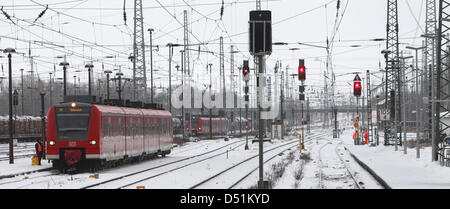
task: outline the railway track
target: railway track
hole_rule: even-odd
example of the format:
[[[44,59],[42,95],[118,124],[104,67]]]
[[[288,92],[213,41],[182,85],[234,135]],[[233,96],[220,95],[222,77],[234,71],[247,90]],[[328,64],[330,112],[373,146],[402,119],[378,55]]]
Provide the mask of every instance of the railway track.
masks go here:
[[[174,154],[178,154],[187,152],[195,150],[199,150],[197,149],[216,143],[215,139],[214,141],[211,141],[198,144],[193,144],[180,146],[184,148],[181,150],[172,150],[173,155]]]
[[[42,174],[35,177],[29,177],[29,179],[25,180],[23,178],[19,179],[14,179],[11,181],[4,182],[0,182],[0,188],[23,188],[38,187],[35,185],[40,184],[49,187],[50,183],[53,182],[63,181],[69,179],[75,179],[86,178],[86,173],[82,173],[74,175],[66,175],[68,174],[60,175],[63,174],[53,169],[49,168],[51,170],[33,171],[37,173],[41,172]],[[213,150],[179,160],[170,162],[155,166],[154,167],[124,175],[109,179],[108,180],[86,186],[85,187],[86,183],[81,182],[80,186],[75,185],[71,185],[71,188],[85,188],[83,189],[92,188],[101,185],[107,182],[119,181],[127,176],[131,176],[140,173],[144,172],[147,170],[151,170],[168,166],[183,161],[193,158],[208,154],[217,150],[225,148],[236,143],[243,142],[241,141],[232,142]],[[18,175],[23,175],[24,173],[19,174],[13,174],[8,177],[14,177]],[[28,172],[25,174],[34,173],[32,172]],[[39,181],[40,178],[43,178],[43,180]],[[27,181],[31,179],[33,181]]]
[[[199,160],[195,160],[192,162],[187,163],[184,162],[186,161],[200,157],[223,149],[235,144],[240,143],[231,149],[234,149],[245,144],[245,142],[241,142],[244,140],[238,140],[240,141],[233,142],[210,151],[189,157],[163,164],[153,167],[124,175],[114,178],[99,182],[86,186],[79,188],[82,189],[88,189],[92,188],[105,187],[109,185],[117,185],[120,180],[121,186],[113,186],[113,188],[119,189],[124,188],[137,183],[153,178],[157,177],[162,175],[194,164],[225,154],[227,152],[221,152],[217,154],[203,158]],[[147,172],[152,172],[163,167],[163,169],[163,171],[158,172],[149,176],[144,174]],[[140,180],[129,180],[126,184],[122,183],[127,179],[136,178],[137,175],[142,175],[145,177],[137,178]],[[164,170],[167,167],[172,165],[176,168],[169,168],[168,170]],[[176,166],[177,163],[185,163],[179,166]]]
[[[328,140],[324,145],[320,147],[319,152],[319,188],[323,189],[327,189],[327,187],[324,183],[329,181],[329,184],[333,184],[343,180],[345,185],[350,178],[353,183],[353,187],[359,189],[364,189],[363,183],[359,181],[349,167],[346,162],[341,155],[343,155],[339,150],[340,144],[343,142],[339,142],[339,144],[334,147],[334,151],[337,157],[328,157],[325,167],[324,158],[321,152],[327,148],[327,153],[334,153],[328,149],[330,144],[333,144],[332,140]],[[335,166],[339,164],[341,166]]]
[[[23,148],[25,149],[14,149],[14,154],[18,153],[31,152],[35,152],[35,150],[33,147],[32,149],[28,148]],[[0,155],[5,155],[9,153],[9,149],[8,151],[0,151]]]
[[[106,188],[104,187],[110,188],[108,185],[114,185],[112,188],[118,188],[116,189],[126,188],[148,180],[154,179],[161,176],[184,168],[190,166],[215,158],[219,156],[227,154],[227,150],[198,160],[197,160],[179,165],[172,168],[168,168],[159,172],[154,170],[163,166],[159,166],[154,168],[147,169],[143,171],[136,172],[129,174],[116,178],[101,182],[91,185],[83,187],[83,189],[94,188]],[[235,149],[244,145],[244,143],[242,143],[230,149]],[[137,180],[128,180],[132,178],[139,179]],[[148,171],[151,173],[142,173]],[[137,177],[136,175],[140,175],[142,177]],[[177,161],[173,163],[181,162],[182,161]],[[119,186],[116,184],[123,184]],[[119,181],[120,179],[120,183],[116,183]]]
[[[18,159],[27,158],[31,157],[35,155],[35,153],[31,154],[17,155],[14,155],[14,159]],[[9,156],[5,157],[0,157],[0,161],[5,161],[9,160]]]
[[[250,162],[250,161],[254,159],[258,159],[259,155],[260,154],[257,154],[245,159],[238,163],[221,171],[210,177],[190,187],[190,189],[200,188],[204,187],[207,183],[212,181],[212,180],[216,179],[220,176],[231,171],[232,171],[240,166]],[[296,139],[291,140],[291,141],[275,147],[264,151],[265,158],[266,156],[267,158],[266,154],[272,153],[271,154],[268,159],[264,160],[264,164],[268,162],[273,159],[281,153],[282,153],[288,150],[299,146],[299,142]],[[228,188],[230,188],[229,189],[234,187],[249,176],[259,168],[258,165],[257,167],[253,169],[245,175],[232,183],[231,184]],[[317,134],[319,135],[309,136],[309,140],[304,142],[308,142],[316,138],[322,137],[322,136],[326,134]],[[216,184],[211,185],[215,187]],[[230,175],[228,176],[232,176],[234,175]]]
[[[228,189],[232,189],[236,187],[240,183],[247,178],[259,168],[260,167],[255,167],[254,169],[249,172],[244,176],[237,181],[229,187],[228,188]],[[289,150],[294,147],[298,147],[300,145],[298,144],[295,145],[284,150],[280,152],[276,155],[274,155],[268,159],[265,160],[264,163],[265,164],[272,160],[280,154],[285,152],[285,151]],[[303,143],[309,143],[314,141],[312,140],[316,140],[328,134],[320,134],[316,136],[310,136],[308,140]]]
[[[7,188],[7,184],[8,185],[16,183],[19,184],[23,182],[25,181],[23,180],[29,180],[33,179],[46,178],[52,176],[58,175],[61,173],[60,172],[52,168],[44,168],[46,169],[41,169],[33,171],[29,171],[21,173],[7,175],[3,176],[0,176],[0,180],[3,180],[7,178],[11,178],[19,176],[23,176],[25,177],[19,179],[15,178],[10,181],[0,181],[0,188]],[[29,176],[25,176],[26,175],[31,175]],[[26,183],[25,186],[27,185]],[[21,187],[16,187],[19,188]]]

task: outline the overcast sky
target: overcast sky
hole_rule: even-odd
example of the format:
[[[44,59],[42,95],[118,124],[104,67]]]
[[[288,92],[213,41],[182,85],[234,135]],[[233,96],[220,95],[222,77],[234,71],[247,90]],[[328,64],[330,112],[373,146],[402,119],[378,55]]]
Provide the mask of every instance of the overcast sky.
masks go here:
[[[131,62],[126,59],[132,51],[133,13],[133,0],[126,0],[127,27],[124,25],[123,14],[124,0],[1,0],[0,4],[5,12],[11,16],[12,22],[0,13],[0,48],[13,47],[28,56],[29,43],[31,43],[31,53],[35,58],[35,67],[41,79],[48,79],[48,73],[54,71],[54,65],[63,60],[55,57],[66,54],[71,67],[69,71],[69,79],[74,75],[80,76],[82,82],[87,82],[87,76],[84,69],[84,64],[94,59],[96,80],[102,73],[102,63],[106,71],[121,68],[126,75],[131,76]],[[213,63],[213,71],[218,72],[219,37],[224,36],[225,68],[227,75],[230,71],[230,45],[234,45],[240,52],[235,54],[235,65],[240,67],[243,59],[249,58],[248,47],[248,12],[255,9],[255,2],[246,0],[225,0],[222,21],[220,18],[221,0],[143,0],[144,11],[145,43],[149,45],[148,28],[154,28],[153,44],[161,46],[154,56],[155,86],[167,86],[168,68],[168,50],[165,46],[168,42],[183,44],[183,10],[188,10],[190,27],[190,44],[207,43],[201,49],[214,51],[215,55],[191,51],[191,63],[194,73],[194,79],[198,84],[210,82],[206,69],[207,63]],[[337,0],[262,0],[262,9],[272,10],[273,32],[273,42],[287,42],[292,44],[285,46],[273,46],[273,52],[267,61],[267,68],[271,73],[276,60],[281,60],[284,68],[290,65],[290,73],[295,73],[299,58],[304,58],[307,66],[307,84],[319,89],[324,85],[323,72],[325,68],[326,53],[324,49],[294,44],[299,42],[325,46],[327,37],[331,38],[335,26]],[[382,56],[380,51],[385,48],[385,42],[375,42],[366,40],[386,37],[386,0],[341,0],[339,18],[343,17],[335,38],[333,53],[334,72],[337,76],[338,92],[350,92],[350,87],[347,83],[353,79],[353,75],[338,76],[345,73],[354,72],[378,71]],[[399,0],[398,5],[401,47],[420,45],[425,23],[425,0]],[[30,69],[29,59],[19,55],[14,55],[14,78],[20,76],[19,68]],[[0,75],[7,75],[7,60],[4,56],[0,61],[4,68]],[[174,65],[180,64],[179,47],[174,52]],[[48,3],[49,8],[42,17],[32,24]],[[62,77],[61,67],[56,65],[56,77]],[[173,75],[173,81],[178,82],[179,77]],[[380,79],[374,78],[373,83],[380,83]],[[296,51],[288,50],[292,48],[301,48]],[[104,58],[107,56],[114,56],[117,58]],[[149,64],[149,52],[146,59]],[[150,74],[147,69],[148,79]]]

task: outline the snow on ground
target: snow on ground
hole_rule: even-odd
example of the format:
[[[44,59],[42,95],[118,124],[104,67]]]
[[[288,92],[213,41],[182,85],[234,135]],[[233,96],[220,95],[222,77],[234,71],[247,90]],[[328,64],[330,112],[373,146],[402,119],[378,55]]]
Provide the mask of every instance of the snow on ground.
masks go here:
[[[356,188],[355,184],[345,169],[345,167],[339,159],[334,149],[338,149],[338,153],[340,154],[352,173],[359,182],[363,182],[363,188],[372,189],[377,189],[381,187],[372,176],[359,166],[341,146],[342,137],[337,139],[333,139],[331,134],[328,134],[327,136],[317,140],[313,140],[307,148],[309,147],[310,160],[303,162],[303,173],[300,182],[297,183],[299,189],[317,189],[322,188],[335,189]],[[320,186],[321,164],[323,165],[322,171],[323,173],[323,182]],[[320,161],[321,158],[322,164]]]
[[[380,137],[380,144],[377,148],[365,145],[353,146],[352,130],[348,129],[342,134],[340,139],[332,139],[332,131],[328,129],[313,129],[310,133],[329,133],[318,139],[305,142],[305,149],[301,155],[296,147],[286,150],[282,155],[276,155],[274,151],[263,159],[267,160],[271,156],[275,157],[264,165],[265,177],[273,177],[272,188],[277,189],[316,189],[321,188],[319,183],[320,171],[319,152],[323,161],[324,168],[322,171],[325,177],[330,177],[329,181],[324,181],[324,188],[355,188],[350,178],[345,172],[343,164],[338,159],[338,154],[342,157],[352,173],[364,188],[382,188],[371,175],[359,166],[348,153],[351,152],[370,167],[393,188],[450,188],[450,183],[447,178],[450,174],[450,168],[442,167],[436,162],[431,162],[431,149],[427,147],[421,149],[421,158],[416,160],[416,152],[415,148],[408,149],[408,154],[404,156],[402,146],[396,152],[393,146],[382,146],[382,133]],[[223,149],[202,156],[166,166],[126,179],[110,187],[113,188],[148,176],[164,174],[148,180],[126,187],[127,188],[135,188],[141,185],[151,189],[160,188],[188,188],[206,178],[214,175],[230,166],[234,165],[251,156],[258,154],[258,143],[251,144],[253,137],[249,137],[250,150],[244,150],[243,145],[245,137],[240,138],[230,138],[229,142],[223,139],[209,140],[201,140],[197,142],[189,142],[174,147],[172,153],[163,158],[158,158],[134,164],[129,164],[100,171],[98,179],[90,178],[91,173],[67,174],[58,174],[54,171],[38,172],[4,179],[0,179],[0,188],[56,188],[73,189],[115,178],[137,171],[155,167],[207,152],[225,146]],[[42,169],[51,167],[51,163],[42,160],[42,166],[31,166],[31,158],[16,159],[14,164],[10,165],[8,161],[0,161],[0,176]],[[237,170],[213,180],[204,188],[228,188],[229,183],[258,167],[258,160],[253,160]],[[254,188],[258,180],[258,170],[256,170],[234,188]],[[290,136],[283,140],[274,140],[264,143],[264,149],[266,150],[291,140],[298,140],[298,136]],[[228,158],[225,154],[191,165],[186,165],[199,159],[203,159],[226,151],[228,149]],[[408,133],[408,140],[415,140],[415,133]],[[166,172],[181,166],[186,167],[172,171]],[[17,151],[24,148],[17,146]],[[0,144],[0,149],[5,148]]]
[[[340,145],[341,139],[332,139],[331,130],[321,129],[321,133],[330,133],[322,137],[306,142],[305,147],[301,155],[297,147],[287,151],[282,155],[277,157],[264,166],[265,177],[271,177],[281,174],[283,175],[275,179],[272,183],[272,189],[316,189],[321,188],[319,184],[319,152],[321,147],[330,142],[329,147],[327,146],[330,150],[322,150],[322,157],[328,159],[328,165],[330,174],[324,176],[331,176],[337,174],[336,179],[333,179],[325,184],[325,188],[355,188],[354,184],[347,174],[340,170],[343,166],[340,161],[333,161],[334,157],[338,160],[334,149],[337,146],[344,159],[359,182],[363,182],[363,188],[382,188],[371,175],[364,171]],[[239,184],[236,188],[242,188],[246,189],[255,187],[258,180],[258,172],[255,172],[243,182]],[[317,130],[312,132],[317,132]]]
[[[376,147],[371,147],[367,145],[361,145],[359,146],[353,145],[352,133],[349,131],[344,133],[343,137],[345,146],[349,149],[349,151],[370,167],[376,173],[391,187],[395,189],[420,189],[425,188],[429,189],[434,188],[438,189],[445,188],[450,188],[450,183],[449,179],[450,173],[450,168],[440,166],[438,162],[431,162],[431,147],[420,148],[420,159],[416,159],[416,148],[407,148],[407,155],[403,154],[403,147],[398,146],[398,151],[395,151],[394,146],[386,146],[382,145],[383,141],[383,134],[380,134],[380,145]],[[408,133],[408,140],[415,140],[415,134]]]
[[[22,158],[14,159],[14,164],[9,164],[9,160],[7,159],[0,161],[0,176],[2,176],[38,170],[51,167],[51,163],[45,160],[41,160],[41,166],[32,166],[31,156],[30,157]],[[14,155],[17,156],[23,155],[27,155],[35,153],[34,143],[18,143],[14,148]],[[0,158],[8,158],[7,152],[9,152],[9,144],[0,144]]]
[[[134,188],[138,185],[144,186],[147,188],[189,188],[200,182],[204,179],[208,178],[239,163],[245,159],[258,154],[258,143],[252,143],[249,140],[249,150],[244,150],[244,144],[231,146],[228,150],[228,153],[213,158],[181,169],[167,174],[163,176],[138,183],[128,187],[129,188]],[[227,188],[238,179],[258,165],[258,158],[255,158],[245,165],[235,168],[213,180],[200,188],[218,188],[225,189]],[[272,142],[264,142],[264,150],[266,150],[279,145],[295,138],[293,137],[289,137],[284,140],[272,140]]]

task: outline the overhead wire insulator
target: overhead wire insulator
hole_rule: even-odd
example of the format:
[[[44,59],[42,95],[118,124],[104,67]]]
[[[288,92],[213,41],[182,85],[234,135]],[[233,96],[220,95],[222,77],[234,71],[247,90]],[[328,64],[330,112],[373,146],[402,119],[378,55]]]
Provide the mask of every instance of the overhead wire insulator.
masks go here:
[[[10,20],[15,26],[15,23],[7,13],[3,10],[3,5],[0,9],[7,19]]]
[[[224,13],[224,1],[222,0],[222,3],[220,15],[220,19],[221,21]]]
[[[48,5],[47,4],[45,10],[42,11],[34,21],[33,23],[35,23],[38,19],[42,17],[48,9]]]
[[[123,11],[123,12],[124,25],[127,25],[127,18],[125,6],[126,4],[126,0],[124,0]]]

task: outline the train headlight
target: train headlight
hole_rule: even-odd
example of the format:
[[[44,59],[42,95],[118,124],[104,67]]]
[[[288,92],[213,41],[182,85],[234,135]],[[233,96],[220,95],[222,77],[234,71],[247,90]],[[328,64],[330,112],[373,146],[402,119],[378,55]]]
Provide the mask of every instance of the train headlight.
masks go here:
[[[53,145],[52,146],[56,144],[56,142],[52,140],[50,142],[49,140],[49,145]]]
[[[95,145],[96,143],[96,141],[94,140],[90,140],[89,143],[91,145]]]
[[[76,103],[74,102],[72,102],[71,105],[72,108],[75,108],[76,107]]]

